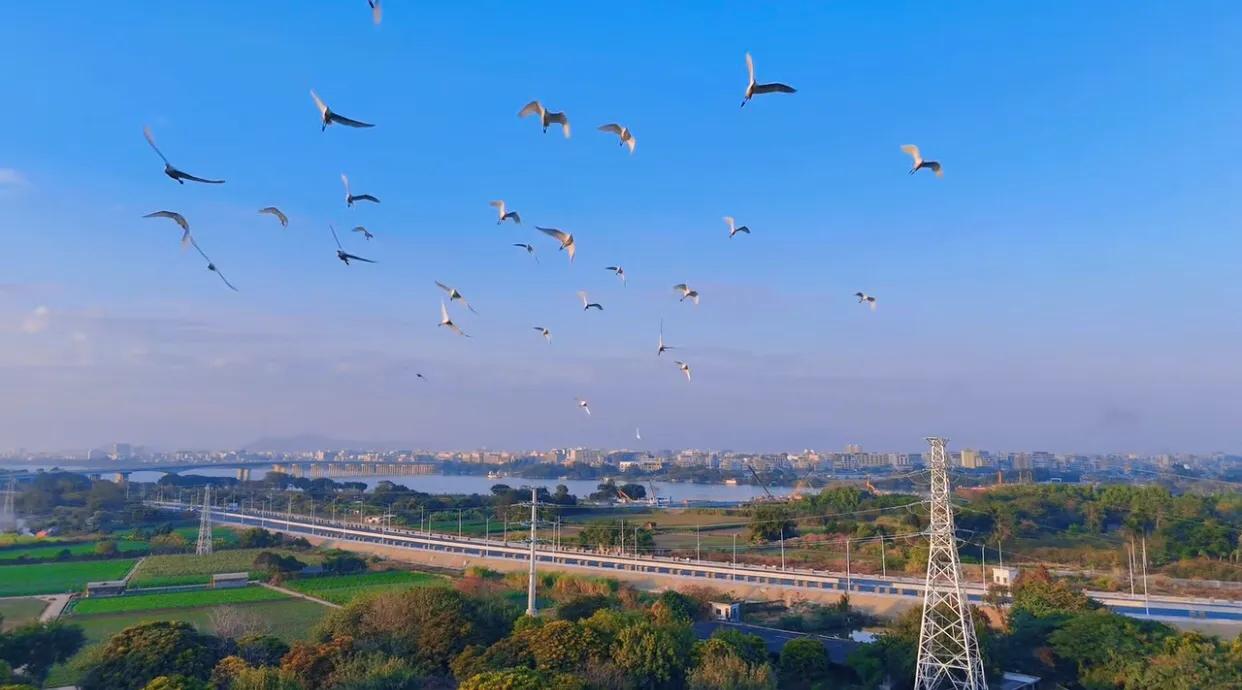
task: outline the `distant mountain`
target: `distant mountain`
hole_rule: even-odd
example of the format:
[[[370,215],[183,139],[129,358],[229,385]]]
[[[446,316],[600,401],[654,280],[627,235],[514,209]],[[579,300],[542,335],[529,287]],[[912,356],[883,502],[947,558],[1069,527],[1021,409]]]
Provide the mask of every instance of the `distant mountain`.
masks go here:
[[[340,439],[314,434],[302,434],[283,437],[264,437],[243,446],[242,450],[262,452],[294,453],[321,450],[365,450],[388,451],[414,448],[409,442],[385,441],[369,441]]]

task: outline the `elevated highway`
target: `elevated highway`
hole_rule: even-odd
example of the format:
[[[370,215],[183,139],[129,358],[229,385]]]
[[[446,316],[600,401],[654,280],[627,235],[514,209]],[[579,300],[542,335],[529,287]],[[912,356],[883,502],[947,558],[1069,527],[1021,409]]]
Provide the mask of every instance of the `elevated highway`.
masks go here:
[[[616,577],[656,576],[658,580],[731,588],[741,585],[760,586],[766,589],[824,593],[858,594],[905,599],[907,606],[921,601],[924,587],[920,578],[767,567],[758,565],[651,556],[620,555],[538,544],[535,551],[537,566],[559,570],[583,570]],[[528,561],[531,553],[527,543],[445,535],[269,511],[212,508],[213,523],[262,528],[295,536],[352,543],[518,565]],[[1089,591],[1085,593],[1114,611],[1126,615],[1178,622],[1216,622],[1242,624],[1242,601],[1168,596],[1132,596],[1122,593]],[[977,582],[963,587],[970,601],[981,604],[986,590]],[[153,506],[184,511],[202,509],[184,503],[151,501]]]

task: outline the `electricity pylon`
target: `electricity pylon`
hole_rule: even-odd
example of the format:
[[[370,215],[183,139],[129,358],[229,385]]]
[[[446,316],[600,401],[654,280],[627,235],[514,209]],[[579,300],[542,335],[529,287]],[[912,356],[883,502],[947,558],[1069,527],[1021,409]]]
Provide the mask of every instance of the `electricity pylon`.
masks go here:
[[[962,587],[962,576],[958,554],[947,469],[946,439],[929,436],[931,489],[928,563],[914,688],[918,690],[988,690],[968,602]]]
[[[199,531],[196,548],[196,555],[202,556],[211,554],[213,549],[211,510],[212,506],[210,496],[211,494],[210,485],[206,485],[204,492],[204,496],[203,505],[201,510]]]
[[[6,532],[11,531],[16,531],[17,527],[17,522],[14,507],[14,499],[16,491],[15,477],[11,476],[8,480],[6,489],[4,493],[3,507],[0,511],[0,531]]]

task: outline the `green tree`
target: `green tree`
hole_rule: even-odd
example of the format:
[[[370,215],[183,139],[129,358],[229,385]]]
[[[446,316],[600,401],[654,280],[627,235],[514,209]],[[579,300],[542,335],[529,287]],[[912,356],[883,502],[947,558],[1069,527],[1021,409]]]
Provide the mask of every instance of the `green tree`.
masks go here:
[[[559,605],[556,610],[557,618],[574,622],[590,617],[598,610],[610,608],[612,601],[608,596],[601,594],[583,595],[575,597]]]
[[[256,668],[248,667],[239,671],[237,675],[233,678],[227,690],[305,690],[304,686],[292,675],[275,667],[262,667]]]
[[[1123,682],[1124,690],[1235,690],[1242,687],[1242,665],[1229,648],[1210,638],[1193,632],[1166,638],[1160,653],[1146,659],[1135,660]]]
[[[183,622],[160,621],[131,626],[114,635],[86,662],[81,687],[85,690],[138,690],[157,677],[178,675],[206,681],[217,661],[223,656],[219,638],[197,632],[190,624]]]
[[[547,675],[528,669],[509,669],[502,671],[491,671],[474,676],[461,684],[458,690],[586,690],[586,686],[581,680],[566,674]]]
[[[759,503],[752,508],[748,527],[749,531],[749,540],[753,542],[764,541],[778,541],[782,538],[789,538],[797,535],[796,523],[792,520],[792,513],[787,505],[776,503]]]
[[[354,650],[354,640],[348,636],[339,636],[324,642],[318,643],[296,642],[282,660],[280,670],[295,679],[308,690],[318,690],[329,688],[336,671],[347,663]]]
[[[541,671],[568,672],[583,666],[591,659],[600,659],[607,655],[607,647],[597,635],[590,629],[568,621],[557,620],[525,633],[537,669]]]
[[[118,552],[118,550],[116,542],[111,540],[101,540],[95,544],[94,550],[95,554],[106,558],[115,556]]]
[[[423,686],[423,676],[405,660],[378,654],[368,654],[355,656],[335,672],[331,686],[332,690],[420,690]]]
[[[35,680],[42,681],[53,666],[68,660],[80,650],[86,640],[83,629],[79,626],[59,621],[48,623],[28,623],[0,636],[0,658],[14,668],[22,668],[25,675]]]
[[[693,638],[688,625],[674,625],[658,626],[645,622],[619,630],[613,645],[613,660],[620,668],[628,673],[640,688],[675,688],[682,684],[685,671],[685,660],[692,650]]]
[[[1011,612],[1025,611],[1035,616],[1045,616],[1060,612],[1080,612],[1093,609],[1099,606],[1080,591],[1073,588],[1065,582],[1054,578],[1048,570],[1042,567],[1026,571],[1020,576],[1013,589]]]
[[[711,637],[707,642],[716,642],[726,645],[733,654],[750,664],[759,664],[768,661],[768,652],[766,644],[761,637],[751,634],[747,634],[733,628],[722,627],[714,631]]]
[[[799,638],[786,643],[780,654],[779,667],[783,687],[797,688],[808,687],[826,679],[829,671],[829,661],[826,650],[820,641],[810,638]]]
[[[202,680],[181,675],[173,675],[171,676],[160,676],[150,681],[142,690],[211,690],[209,684]]]
[[[723,655],[711,655],[710,662],[706,656],[689,672],[686,683],[688,690],[775,690],[777,684],[769,665],[765,663],[757,664],[750,664],[733,654],[727,653]]]
[[[671,589],[663,591],[651,609],[658,622],[672,622],[677,620],[686,621],[693,621],[703,617],[704,612],[699,602],[691,597]]]
[[[278,666],[284,656],[290,649],[289,645],[281,639],[271,635],[259,634],[251,634],[237,640],[237,646],[236,655],[252,666]]]

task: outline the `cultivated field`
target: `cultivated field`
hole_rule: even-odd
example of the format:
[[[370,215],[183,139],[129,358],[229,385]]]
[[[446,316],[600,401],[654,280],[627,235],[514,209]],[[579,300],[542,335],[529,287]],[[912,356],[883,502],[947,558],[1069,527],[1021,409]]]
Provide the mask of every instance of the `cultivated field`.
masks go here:
[[[135,564],[135,558],[95,561],[61,562],[21,565],[9,565],[0,567],[0,596],[19,596],[71,592],[83,590],[88,581],[115,580],[123,578]]]
[[[37,620],[39,615],[43,612],[47,605],[45,601],[35,598],[13,598],[11,599],[0,599],[0,613],[3,617],[3,630],[7,631],[29,622]]]
[[[115,597],[81,599],[74,603],[72,611],[73,616],[83,615],[175,609],[238,604],[285,599],[288,595],[260,586],[250,586],[245,588],[140,594]]]
[[[330,576],[290,580],[283,585],[290,589],[331,602],[343,605],[362,595],[395,590],[399,590],[417,586],[438,586],[447,584],[447,580],[441,576],[424,573],[401,571],[387,571],[352,575]]]
[[[73,556],[95,555],[96,541],[69,543],[60,542],[35,544],[27,546],[0,549],[0,565],[22,560],[39,561],[55,559],[62,551],[67,551]],[[141,555],[149,551],[149,545],[143,542],[126,539],[115,540],[118,552],[128,555]]]
[[[236,549],[216,552],[208,556],[199,556],[192,554],[159,555],[148,557],[142,564],[131,581],[131,586],[148,587],[208,583],[212,574],[230,572],[250,572],[256,555],[267,549]],[[322,555],[310,552],[296,552],[277,549],[269,549],[283,555],[291,555],[310,565],[322,562]],[[252,578],[258,578],[262,574],[251,572]]]

